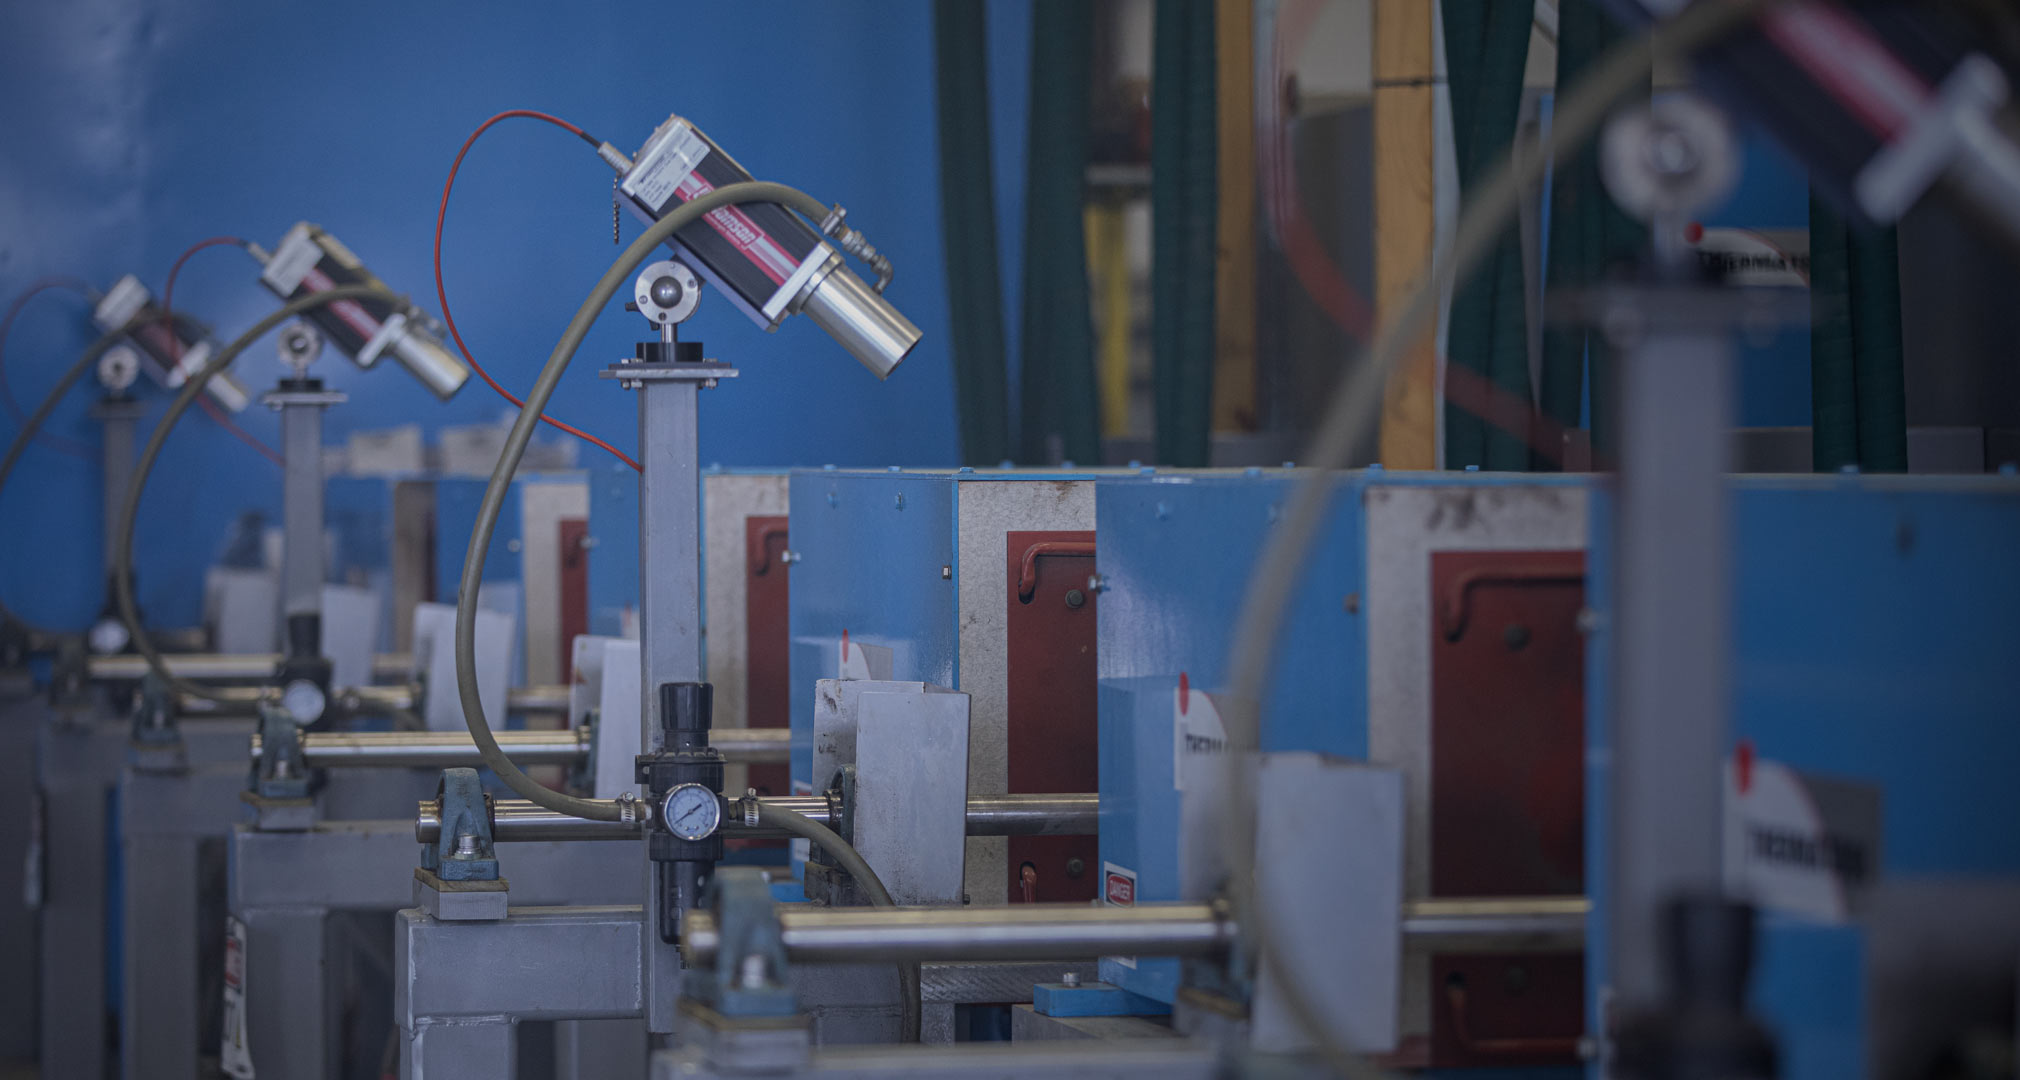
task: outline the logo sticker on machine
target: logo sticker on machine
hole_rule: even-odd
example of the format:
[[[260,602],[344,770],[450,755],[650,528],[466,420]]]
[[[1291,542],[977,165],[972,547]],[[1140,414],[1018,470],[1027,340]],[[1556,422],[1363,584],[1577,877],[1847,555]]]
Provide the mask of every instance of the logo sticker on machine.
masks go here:
[[[228,916],[225,939],[223,990],[224,995],[220,1066],[224,1073],[239,1080],[251,1080],[255,1074],[248,1046],[245,1007],[245,957],[247,936],[245,924],[235,917]]]
[[[625,193],[634,197],[656,214],[661,211],[674,193],[710,151],[708,143],[686,121],[674,120],[666,134],[625,177],[620,186]]]
[[[1102,903],[1106,906],[1135,906],[1137,875],[1135,871],[1104,860],[1103,867],[1104,875],[1102,897]],[[1137,966],[1135,957],[1114,956],[1106,958],[1133,969]]]
[[[1862,892],[1879,870],[1883,798],[1875,785],[1799,772],[1780,762],[1757,759],[1750,743],[1742,743],[1728,760],[1725,772],[1724,875],[1729,892],[1763,908],[1839,924],[1852,918]]]
[[[1173,720],[1174,743],[1173,756],[1175,789],[1182,792],[1205,784],[1215,784],[1226,768],[1227,737],[1224,724],[1211,695],[1191,689],[1187,675],[1181,673],[1179,685],[1175,691]]]

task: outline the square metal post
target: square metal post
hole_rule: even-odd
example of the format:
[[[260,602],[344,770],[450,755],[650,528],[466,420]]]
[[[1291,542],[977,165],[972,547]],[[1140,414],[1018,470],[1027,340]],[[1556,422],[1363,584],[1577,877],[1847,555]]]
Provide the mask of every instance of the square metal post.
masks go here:
[[[1685,298],[1654,292],[1633,298],[1644,316],[1661,320],[1624,357],[1619,405],[1621,453],[1615,516],[1618,545],[1616,654],[1612,786],[1610,941],[1613,988],[1626,1003],[1657,1001],[1662,977],[1656,949],[1659,905],[1679,893],[1717,890],[1721,873],[1720,771],[1730,698],[1730,526],[1726,484],[1733,397],[1731,324]]]
[[[264,908],[242,912],[249,940],[258,942],[258,947],[246,949],[247,1041],[258,1075],[308,1078],[338,1075],[331,1034],[333,1029],[327,970],[328,954],[325,922],[328,912],[317,908]]]
[[[641,746],[646,754],[659,751],[664,743],[657,716],[657,689],[662,683],[703,681],[701,602],[701,493],[698,441],[698,393],[720,378],[735,377],[736,369],[717,363],[656,362],[616,364],[602,373],[639,393],[639,529]],[[680,961],[675,947],[653,940],[642,950],[647,1024],[652,1032],[671,1033],[679,994]],[[641,873],[645,884],[647,926],[656,925],[658,902],[653,864],[642,859]]]

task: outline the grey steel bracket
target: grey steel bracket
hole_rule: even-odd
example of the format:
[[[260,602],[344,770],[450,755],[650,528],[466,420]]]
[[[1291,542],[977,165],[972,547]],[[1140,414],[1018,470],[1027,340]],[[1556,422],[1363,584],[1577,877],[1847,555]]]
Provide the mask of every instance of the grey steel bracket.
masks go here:
[[[177,719],[177,694],[157,675],[151,671],[143,681],[140,694],[135,698],[131,723],[131,764],[137,771],[175,773],[187,770],[188,761]]]
[[[764,873],[753,867],[724,866],[717,871],[705,893],[705,902],[714,909],[722,937],[711,973],[694,975],[684,982],[688,996],[728,1019],[789,1017],[799,1012],[790,984],[788,963],[776,907]]]
[[[610,365],[598,374],[600,378],[619,380],[624,389],[635,389],[645,382],[698,382],[705,388],[712,388],[719,379],[734,378],[740,374],[738,369],[730,364],[712,361],[698,363],[674,362],[624,362]]]
[[[485,921],[505,918],[509,905],[509,883],[501,877],[494,842],[490,799],[483,791],[475,768],[444,769],[436,797],[442,827],[433,843],[422,845],[421,866],[415,869],[414,904],[433,917],[447,921]]]

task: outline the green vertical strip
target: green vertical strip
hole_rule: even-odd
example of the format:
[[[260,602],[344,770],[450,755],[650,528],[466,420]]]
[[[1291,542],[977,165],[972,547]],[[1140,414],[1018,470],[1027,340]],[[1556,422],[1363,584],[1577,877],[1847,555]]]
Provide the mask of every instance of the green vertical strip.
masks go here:
[[[1465,198],[1507,153],[1518,121],[1534,6],[1524,0],[1444,0],[1443,16],[1461,198]],[[1519,233],[1511,225],[1483,270],[1458,286],[1453,301],[1447,339],[1448,364],[1476,374],[1525,404],[1531,401]],[[1527,430],[1507,431],[1486,423],[1482,418],[1448,403],[1446,410],[1446,466],[1456,469],[1472,464],[1491,469],[1519,470],[1528,468]]]
[[[1850,241],[1845,223],[1825,201],[1813,192],[1810,199],[1811,360],[1813,469],[1820,472],[1834,472],[1848,465],[1858,465],[1858,407],[1855,371],[1855,345],[1849,306],[1851,295]]]
[[[1546,290],[1546,301],[1601,284],[1613,264],[1634,259],[1646,245],[1646,226],[1623,213],[1605,188],[1599,172],[1596,148],[1590,145],[1574,156],[1552,163]],[[1594,456],[1603,460],[1611,457],[1613,444],[1609,404],[1611,349],[1602,336],[1581,323],[1550,321],[1544,331],[1538,405],[1543,415],[1565,430],[1580,427],[1590,385],[1590,428]],[[1625,36],[1594,0],[1560,0],[1556,84],[1560,91],[1575,86],[1598,59]],[[1539,464],[1556,464],[1540,457]]]
[[[1074,0],[1040,0],[1033,6],[1022,326],[1020,460],[1028,464],[1051,464],[1054,454],[1077,463],[1097,464],[1101,461],[1099,415],[1083,205],[1091,111],[1093,6]]]
[[[1153,322],[1155,445],[1158,463],[1179,467],[1203,467],[1209,463],[1211,447],[1211,402],[1215,333],[1215,270],[1217,239],[1217,76],[1213,0],[1159,0],[1155,9],[1152,124]]]
[[[949,301],[955,392],[963,462],[991,466],[1009,456],[1008,393],[996,230],[988,101],[984,5],[963,0],[939,0],[934,10],[944,261]]]
[[[1898,270],[1898,242],[1895,228],[1848,233],[1849,298],[1855,391],[1857,457],[1862,470],[1870,472],[1906,472],[1907,466],[1903,341]]]

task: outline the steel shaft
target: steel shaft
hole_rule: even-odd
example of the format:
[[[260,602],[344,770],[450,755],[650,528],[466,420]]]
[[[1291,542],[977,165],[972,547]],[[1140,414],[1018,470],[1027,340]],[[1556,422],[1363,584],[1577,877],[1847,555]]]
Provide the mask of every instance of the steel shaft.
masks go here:
[[[1044,835],[1093,835],[1098,829],[1098,795],[1089,793],[971,796],[968,802],[967,832],[979,836]],[[595,821],[555,813],[523,800],[496,800],[493,804],[493,836],[499,842],[546,840],[626,840],[640,835],[637,823]],[[824,795],[764,797],[762,803],[791,810],[824,825],[833,826],[833,809]],[[439,807],[432,800],[419,803],[415,835],[420,843],[434,843],[440,831]],[[733,811],[724,818],[724,836],[737,839],[781,838],[788,834],[774,828],[745,826]],[[713,732],[712,743],[722,744],[721,736],[732,732]]]

